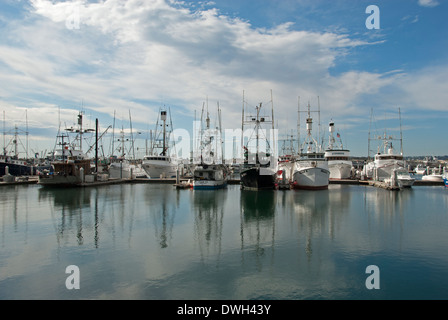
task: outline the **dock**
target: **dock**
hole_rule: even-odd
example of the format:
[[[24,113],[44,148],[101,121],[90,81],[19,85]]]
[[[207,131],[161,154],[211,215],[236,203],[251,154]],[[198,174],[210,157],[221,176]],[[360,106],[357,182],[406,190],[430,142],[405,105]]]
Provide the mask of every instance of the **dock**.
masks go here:
[[[135,184],[139,183],[158,184],[170,184],[179,188],[184,188],[190,178],[182,178],[178,180],[175,178],[156,178],[152,179],[146,178],[136,178],[132,179],[110,179],[102,181],[85,182],[77,186],[80,187],[93,187],[118,184],[134,183]],[[395,190],[399,187],[393,188],[389,187],[386,183],[378,181],[351,179],[330,179],[330,184],[337,185],[360,185],[378,187],[390,190]],[[37,184],[38,180],[38,176],[27,176],[25,177],[16,177],[15,181],[6,182],[2,180],[0,182],[0,186],[25,185]],[[432,181],[416,180],[413,186],[444,186],[443,181]],[[228,179],[228,185],[240,185],[240,180],[238,179]],[[289,189],[289,185],[279,183],[279,189],[284,190]]]

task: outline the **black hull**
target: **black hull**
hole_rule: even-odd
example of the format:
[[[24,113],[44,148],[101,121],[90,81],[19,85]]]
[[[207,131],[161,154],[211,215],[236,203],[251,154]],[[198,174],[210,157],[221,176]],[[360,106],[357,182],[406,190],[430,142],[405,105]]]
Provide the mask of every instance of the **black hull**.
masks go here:
[[[276,173],[270,174],[271,175],[260,174],[260,168],[255,168],[243,169],[241,173],[241,185],[243,189],[258,190],[271,189],[271,190],[276,188]]]
[[[0,176],[4,176],[6,172],[6,167],[8,167],[9,174],[13,176],[18,176],[37,175],[38,171],[40,171],[47,170],[52,171],[52,170],[51,166],[39,166],[39,167],[23,165],[11,163],[0,162]]]
[[[9,163],[0,163],[0,176],[1,176],[5,175],[6,169],[7,166],[8,168],[9,174],[14,176],[31,175],[31,169],[33,169],[29,166],[17,164]]]

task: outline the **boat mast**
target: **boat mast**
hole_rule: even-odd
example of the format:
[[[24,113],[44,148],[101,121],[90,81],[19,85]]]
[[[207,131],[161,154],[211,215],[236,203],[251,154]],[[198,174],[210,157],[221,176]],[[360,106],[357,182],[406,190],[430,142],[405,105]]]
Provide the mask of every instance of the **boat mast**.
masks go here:
[[[403,142],[402,129],[401,112],[400,107],[397,109],[399,110],[399,114],[400,128],[400,150],[402,156],[403,154]]]
[[[297,131],[297,138],[298,150],[298,154],[299,156],[301,152],[300,137],[300,95],[298,98],[298,114]]]
[[[5,127],[5,111],[3,111],[3,152],[5,157],[6,155],[6,145],[5,134],[6,136]]]
[[[318,141],[317,139],[318,144],[316,146],[315,151],[317,152],[321,152],[322,146],[322,144],[320,139],[321,129],[320,112],[320,99],[318,95],[317,99],[318,97]]]
[[[259,113],[262,106],[262,105],[261,101],[259,107],[256,107],[257,112],[256,125],[256,159],[258,163],[259,147]]]
[[[133,156],[133,160],[135,160],[135,156],[134,141],[132,125],[131,115],[130,108],[129,111],[129,118],[130,124],[131,138],[132,148]]]
[[[163,143],[162,156],[165,156],[166,154],[166,115],[167,115],[166,111],[161,111],[161,119],[163,122]]]
[[[25,110],[26,118],[26,133],[25,131],[26,137],[26,159],[30,158],[29,157],[28,152],[28,139],[29,135],[28,128],[27,110]]]
[[[242,122],[241,139],[241,149],[243,160],[244,162],[244,101],[245,103],[244,99],[245,93],[243,89],[242,111]]]
[[[271,88],[271,99],[272,117],[272,135],[271,135],[273,139],[272,140],[273,144],[271,152],[271,156],[273,153],[274,155],[277,154],[275,151],[276,150],[274,134],[274,127],[275,129],[274,120],[274,106],[272,90]]]

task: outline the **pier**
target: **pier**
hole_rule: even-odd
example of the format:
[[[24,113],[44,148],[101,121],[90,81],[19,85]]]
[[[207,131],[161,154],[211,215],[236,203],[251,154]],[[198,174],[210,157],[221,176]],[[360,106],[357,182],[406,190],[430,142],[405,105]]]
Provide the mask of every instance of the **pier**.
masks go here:
[[[135,178],[133,179],[110,179],[102,181],[85,182],[73,187],[94,187],[108,185],[132,183],[166,184],[170,184],[174,186],[178,184],[183,185],[192,179],[181,178],[178,182],[176,178],[156,178],[152,179],[146,178]],[[329,184],[336,185],[359,185],[379,187],[390,190],[398,190],[401,188],[395,187],[390,187],[384,182],[369,180],[347,179],[330,179]],[[38,184],[38,176],[27,176],[25,177],[16,177],[15,181],[6,182],[1,179],[0,186],[25,185]],[[432,181],[416,180],[413,186],[444,186],[443,181]],[[227,181],[229,185],[240,185],[240,179],[231,179]],[[283,184],[279,184],[279,189],[284,190],[289,189]]]

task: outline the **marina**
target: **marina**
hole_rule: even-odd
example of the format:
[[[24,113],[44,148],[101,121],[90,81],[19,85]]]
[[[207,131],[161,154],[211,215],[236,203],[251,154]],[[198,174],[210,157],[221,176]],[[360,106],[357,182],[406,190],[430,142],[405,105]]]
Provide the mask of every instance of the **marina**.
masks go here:
[[[445,299],[448,293],[448,243],[445,236],[448,220],[446,213],[448,206],[447,189],[442,186],[419,186],[394,192],[361,184],[330,183],[328,190],[269,190],[257,191],[241,190],[238,184],[229,184],[226,189],[212,190],[175,189],[171,180],[160,183],[148,179],[143,183],[111,184],[86,188],[45,188],[36,184],[3,187],[0,196],[3,208],[0,219],[1,229],[0,299],[94,299],[195,300],[260,299],[265,300],[342,299],[347,300],[370,299]],[[381,273],[381,286],[379,290],[366,289],[366,267],[377,265]],[[80,290],[66,289],[66,267],[76,265],[80,271]]]

